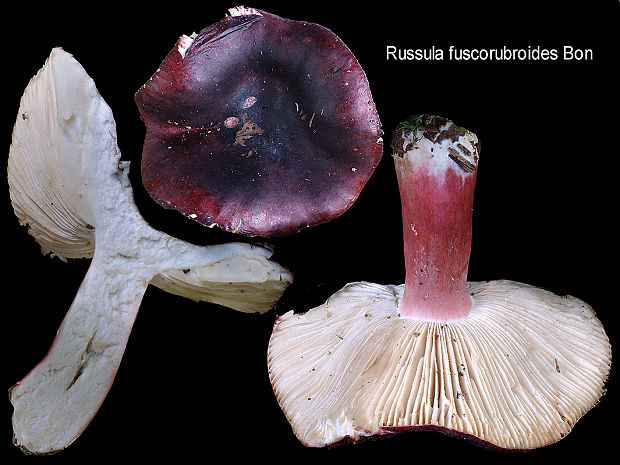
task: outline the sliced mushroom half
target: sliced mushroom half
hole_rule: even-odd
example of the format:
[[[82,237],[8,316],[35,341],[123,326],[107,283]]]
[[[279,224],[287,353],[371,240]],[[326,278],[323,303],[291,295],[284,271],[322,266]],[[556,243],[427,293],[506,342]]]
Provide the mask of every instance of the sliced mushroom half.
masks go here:
[[[241,242],[201,247],[171,237],[152,228],[141,216],[135,204],[128,176],[129,163],[120,160],[115,123],[111,110],[99,94],[92,79],[69,53],[57,47],[24,91],[15,125],[8,163],[8,176],[11,200],[17,217],[41,246],[44,253],[49,252],[62,258],[93,257],[89,269],[46,357],[9,391],[13,409],[14,443],[28,453],[45,454],[63,449],[79,436],[98,410],[113,382],[144,292],[151,281],[168,291],[194,299],[213,302],[246,312],[265,312],[273,306],[292,279],[290,272],[270,260],[271,250]]]

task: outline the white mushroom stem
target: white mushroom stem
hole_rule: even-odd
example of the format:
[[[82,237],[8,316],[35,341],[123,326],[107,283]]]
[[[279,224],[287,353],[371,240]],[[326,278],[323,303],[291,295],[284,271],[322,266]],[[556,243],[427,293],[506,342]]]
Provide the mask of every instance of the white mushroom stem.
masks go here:
[[[15,126],[9,159],[8,174],[11,198],[17,216],[46,251],[64,257],[94,256],[89,269],[46,357],[9,392],[13,407],[14,443],[28,453],[45,454],[63,449],[78,437],[98,410],[114,380],[143,295],[149,283],[153,281],[166,290],[197,300],[207,300],[244,311],[268,311],[293,279],[288,271],[270,260],[271,251],[261,247],[238,243],[201,247],[173,238],[152,228],[139,214],[128,178],[129,164],[120,160],[114,119],[110,109],[98,93],[93,82],[75,59],[60,49],[54,49],[43,67],[24,92]]]
[[[16,444],[32,453],[47,453],[65,448],[81,434],[99,408],[112,384],[123,354],[145,290],[155,275],[168,269],[214,266],[223,262],[244,262],[256,259],[254,250],[239,244],[228,244],[206,248],[178,247],[161,234],[160,238],[148,237],[134,238],[149,241],[149,246],[132,257],[121,255],[113,247],[96,251],[88,271],[47,355],[34,369],[11,390],[10,399],[14,406],[13,423]],[[151,254],[155,247],[160,250],[154,263]]]
[[[561,440],[602,395],[611,364],[611,348],[603,327],[591,307],[577,298],[557,296],[548,291],[512,281],[466,282],[471,236],[471,207],[478,156],[477,137],[442,118],[422,117],[396,131],[392,144],[401,193],[405,242],[406,284],[397,286],[351,282],[321,305],[299,315],[291,311],[277,319],[268,347],[269,376],[277,399],[297,438],[306,446],[323,447],[349,438],[354,441],[367,436],[421,429],[438,430],[470,439],[487,446],[505,449],[532,449]]]

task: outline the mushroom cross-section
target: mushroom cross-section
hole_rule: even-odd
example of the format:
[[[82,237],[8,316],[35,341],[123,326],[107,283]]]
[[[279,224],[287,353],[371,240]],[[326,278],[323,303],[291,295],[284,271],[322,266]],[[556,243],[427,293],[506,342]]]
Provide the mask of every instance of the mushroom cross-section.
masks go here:
[[[234,8],[230,15],[192,37],[182,36],[155,73],[136,94],[135,100],[147,130],[143,149],[142,178],[146,189],[157,202],[203,224],[246,235],[273,236],[290,234],[302,228],[326,222],[340,215],[353,204],[381,158],[383,148],[380,122],[364,71],[352,53],[335,34],[320,25],[284,19],[256,9]]]
[[[171,237],[154,229],[142,218],[134,201],[128,177],[129,164],[120,160],[113,114],[81,65],[67,52],[56,47],[51,53],[44,66],[29,83],[21,100],[8,161],[8,179],[12,204],[19,220],[42,247],[44,253],[50,252],[62,258],[92,257],[92,262],[48,353],[43,360],[9,391],[13,409],[14,443],[28,453],[45,454],[63,449],[79,436],[98,410],[112,384],[123,354],[143,295],[149,283],[153,282],[165,290],[196,300],[206,300],[247,312],[265,312],[273,306],[292,279],[290,272],[270,260],[271,250],[241,242],[201,247]]]
[[[402,203],[406,274],[405,285],[395,286],[361,282],[349,284],[318,307],[302,314],[286,313],[277,320],[268,347],[269,374],[277,400],[298,439],[307,446],[319,447],[364,437],[420,429],[440,430],[491,447],[505,449],[532,449],[556,442],[569,433],[575,422],[599,401],[610,369],[611,347],[602,325],[589,305],[574,297],[560,297],[548,291],[512,281],[466,282],[470,254],[473,193],[478,163],[479,144],[475,135],[440,117],[423,116],[409,120],[395,132],[392,144]]]

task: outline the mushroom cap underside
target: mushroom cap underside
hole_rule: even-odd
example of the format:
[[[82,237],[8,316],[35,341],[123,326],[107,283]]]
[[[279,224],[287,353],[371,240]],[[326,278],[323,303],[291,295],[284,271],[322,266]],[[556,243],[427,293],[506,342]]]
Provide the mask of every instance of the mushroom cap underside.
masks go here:
[[[142,178],[147,191],[160,205],[177,210],[195,221],[245,235],[275,236],[290,234],[302,228],[329,221],[346,211],[356,199],[382,156],[382,130],[365,73],[349,49],[333,32],[317,24],[284,19],[258,10],[253,14],[227,17],[203,30],[194,38],[182,37],[149,81],[137,92],[135,100],[147,129],[142,158]]]
[[[15,213],[22,225],[28,225],[29,232],[40,245],[44,254],[51,252],[64,259],[71,258],[92,257],[94,250],[94,232],[95,220],[90,197],[89,174],[90,156],[109,140],[114,140],[116,133],[114,122],[109,116],[109,110],[98,94],[95,86],[82,67],[70,54],[56,47],[37,74],[32,78],[21,99],[19,110],[14,127],[7,172],[10,196]],[[112,165],[119,161],[113,160]]]
[[[450,322],[435,322],[401,318],[398,313],[404,286],[386,286],[368,283],[351,283],[328,299],[326,303],[303,314],[286,313],[277,321],[269,345],[269,372],[275,395],[297,438],[307,446],[320,447],[369,436],[418,429],[434,429],[473,439],[479,443],[502,449],[532,449],[556,442],[569,433],[576,421],[595,405],[603,394],[611,362],[611,348],[603,327],[590,307],[577,298],[557,296],[547,291],[510,280],[467,284],[474,303],[470,316]]]

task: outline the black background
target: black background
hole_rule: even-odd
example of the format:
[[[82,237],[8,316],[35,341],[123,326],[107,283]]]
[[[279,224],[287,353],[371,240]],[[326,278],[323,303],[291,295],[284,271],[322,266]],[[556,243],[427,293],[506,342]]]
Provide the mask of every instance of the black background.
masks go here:
[[[397,123],[412,114],[431,113],[447,117],[477,134],[482,146],[474,211],[474,234],[469,280],[512,279],[581,298],[594,307],[613,344],[617,337],[617,237],[618,103],[618,36],[620,5],[617,1],[569,3],[496,2],[496,6],[383,2],[365,5],[262,1],[250,5],[284,17],[318,23],[331,29],[349,46],[365,69],[388,141]],[[149,286],[114,385],[99,412],[80,438],[66,450],[45,460],[89,460],[95,458],[218,458],[236,460],[318,460],[324,462],[394,460],[486,460],[565,459],[587,450],[595,456],[611,450],[615,440],[618,388],[614,367],[602,402],[577,423],[570,435],[554,445],[526,453],[496,453],[435,432],[410,433],[333,449],[306,449],[298,443],[274,399],[266,370],[266,348],[275,316],[291,309],[303,311],[319,304],[348,281],[365,280],[387,284],[404,282],[399,195],[387,142],[383,159],[353,207],[335,221],[274,241],[277,259],[295,273],[296,281],[274,310],[264,315],[247,315],[213,305],[192,303]],[[37,5],[23,2],[4,20],[2,62],[2,144],[7,154],[21,93],[54,46],[62,46],[84,66],[115,114],[122,157],[132,161],[135,197],[144,215],[158,228],[199,244],[240,239],[236,236],[205,228],[154,205],[136,178],[144,132],[132,95],[150,77],[181,34],[191,34],[220,19],[233,4],[224,2],[100,3]],[[4,293],[2,385],[9,389],[45,355],[88,267],[88,259],[66,262],[42,256],[36,243],[16,221],[3,180]],[[403,48],[485,48],[537,46],[560,49],[565,45],[593,49],[593,61],[524,61],[498,62],[387,61],[387,45]],[[11,442],[11,406],[8,399],[2,402],[1,454],[13,464],[24,456]]]

